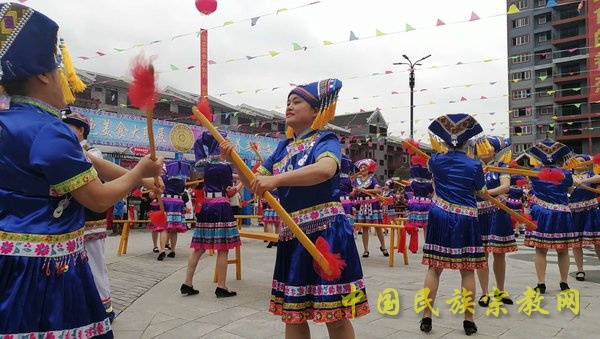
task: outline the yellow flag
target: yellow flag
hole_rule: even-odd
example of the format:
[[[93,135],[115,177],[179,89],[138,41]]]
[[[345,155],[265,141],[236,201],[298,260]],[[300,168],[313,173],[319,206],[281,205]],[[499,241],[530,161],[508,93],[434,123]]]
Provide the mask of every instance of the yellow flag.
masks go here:
[[[376,30],[376,36],[382,36],[387,34],[377,29]]]
[[[512,4],[509,8],[507,14],[515,14],[520,12],[520,10],[518,8],[515,4]]]

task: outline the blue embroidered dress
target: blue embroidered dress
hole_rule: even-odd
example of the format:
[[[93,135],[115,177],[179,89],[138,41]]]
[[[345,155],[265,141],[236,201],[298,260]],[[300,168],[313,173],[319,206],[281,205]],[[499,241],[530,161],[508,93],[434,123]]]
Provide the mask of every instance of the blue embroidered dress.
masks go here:
[[[355,209],[354,217],[356,223],[366,223],[383,224],[383,213],[381,204],[379,200],[361,192],[356,192],[354,203]],[[368,190],[372,189],[381,188],[376,178],[370,173],[366,179],[362,179],[362,177],[357,177],[354,181],[353,185],[357,188]]]
[[[361,316],[369,312],[361,265],[353,236],[353,231],[340,202],[339,174],[319,184],[311,186],[278,187],[281,204],[312,242],[322,235],[329,244],[333,253],[339,253],[347,264],[339,280],[333,281],[324,280],[315,271],[312,258],[286,225],[282,228],[279,238],[269,311],[282,317],[285,323],[301,323],[311,319],[316,322],[329,322]],[[341,154],[340,142],[334,133],[322,131],[310,131],[294,139],[288,139],[280,142],[276,150],[259,168],[259,172],[264,175],[276,175],[312,164],[324,157],[332,157],[339,165]],[[358,300],[354,307],[342,304],[342,297],[353,292],[357,294]]]
[[[486,190],[484,175],[480,161],[472,159],[462,152],[451,151],[446,154],[435,154],[428,160],[428,167],[432,174],[435,182],[435,188],[434,204],[429,213],[423,255],[422,264],[439,268],[465,270],[473,270],[487,267],[477,215],[477,206],[474,192]]]
[[[187,231],[187,226],[185,220],[185,206],[182,197],[185,187],[186,180],[188,179],[191,171],[191,164],[185,160],[174,160],[165,162],[166,174],[161,177],[165,185],[165,189],[162,195],[162,199],[166,215],[166,225],[159,225],[149,224],[150,229],[154,232],[160,232],[166,230],[169,232],[183,233]],[[152,210],[156,210],[155,206]]]
[[[575,228],[580,234],[582,246],[596,245],[600,245],[600,210],[598,206],[597,196],[596,193],[581,188],[577,187],[571,194],[569,200],[569,207],[571,211]],[[575,173],[574,178],[579,181],[594,176],[594,173],[591,172]],[[585,185],[593,187],[597,185],[588,185]]]
[[[201,211],[197,215],[197,221],[190,247],[197,249],[229,250],[241,245],[239,234],[237,226],[230,203],[230,200],[226,192],[227,188],[233,186],[233,169],[230,163],[219,161],[217,156],[210,156],[197,162],[196,166],[202,169],[204,173],[204,200]]]
[[[568,190],[573,184],[573,179],[571,174],[567,171],[563,170],[565,178],[560,184],[556,185],[550,182],[540,180],[535,177],[530,177],[535,197],[532,199],[531,216],[537,223],[537,229],[533,230],[527,230],[524,245],[538,248],[561,249],[571,248],[580,246],[579,233],[573,223],[572,217],[567,194]]]
[[[85,157],[76,137],[69,127],[61,121],[58,110],[40,101],[30,98],[14,96],[9,110],[0,111],[0,338],[76,338],[87,337],[113,338],[112,330],[88,265],[83,241],[84,209],[69,193],[96,179],[97,173]]]
[[[352,182],[350,178],[350,173],[353,166],[352,161],[346,154],[342,154],[340,165],[340,173],[339,177],[340,191],[340,199],[344,209],[346,215],[353,224],[354,219],[353,206],[353,202],[349,196],[353,189]]]
[[[484,249],[487,253],[505,253],[517,251],[517,247],[512,222],[509,214],[499,208],[491,202],[477,196],[478,216]],[[501,177],[510,180],[510,175],[502,173],[488,172],[485,175],[486,188],[490,190],[501,186]],[[503,194],[496,197],[501,203],[506,203],[507,199],[507,195]],[[494,161],[487,164],[499,167],[508,167],[503,163],[498,163]]]
[[[432,176],[428,169],[423,167],[420,165],[412,165],[409,170],[410,182],[409,188],[412,193],[408,200],[407,213],[407,226],[422,228],[427,225],[427,220],[429,211],[433,205],[432,199],[434,191],[433,187]]]

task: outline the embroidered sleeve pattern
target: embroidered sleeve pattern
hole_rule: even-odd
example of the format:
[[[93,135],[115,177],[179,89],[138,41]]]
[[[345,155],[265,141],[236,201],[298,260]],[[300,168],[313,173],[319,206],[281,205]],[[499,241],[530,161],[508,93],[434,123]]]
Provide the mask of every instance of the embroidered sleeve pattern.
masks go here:
[[[340,167],[340,162],[339,160],[334,153],[327,151],[328,152],[321,153],[317,158],[315,162],[317,162],[321,159],[327,157],[329,157],[335,160],[338,168]]]
[[[97,171],[91,166],[89,169],[73,177],[53,186],[54,188],[59,194],[63,195],[73,191],[98,178]]]
[[[257,170],[257,172],[261,174],[261,175],[268,176],[272,176],[272,173],[264,167],[262,166],[260,166]]]

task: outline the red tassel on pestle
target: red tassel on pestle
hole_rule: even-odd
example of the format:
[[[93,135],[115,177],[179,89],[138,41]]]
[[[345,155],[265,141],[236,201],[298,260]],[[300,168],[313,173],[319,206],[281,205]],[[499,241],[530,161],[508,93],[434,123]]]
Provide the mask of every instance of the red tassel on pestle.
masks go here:
[[[527,185],[528,181],[527,179],[519,179],[516,181],[516,185],[519,186],[523,186]]]
[[[138,188],[134,190],[131,195],[134,197],[142,197],[142,193],[141,189]]]
[[[411,161],[412,165],[419,165],[423,167],[426,167],[427,165],[427,159],[424,157],[420,155],[414,155],[412,156],[411,157]]]
[[[417,148],[419,147],[419,142],[412,138],[408,139],[407,142],[411,144]],[[410,155],[414,155],[415,153],[415,151],[409,148],[405,148],[404,150]]]
[[[151,120],[154,107],[156,101],[155,88],[156,89],[154,68],[152,64],[153,58],[146,59],[142,53],[133,59],[131,65],[131,71],[133,76],[133,80],[129,88],[128,93],[129,98],[132,105],[146,111],[148,123],[148,129],[151,158],[156,159],[155,153],[154,138],[152,131],[152,124]],[[148,212],[148,216],[151,223],[158,226],[162,226],[166,225],[167,220],[161,198],[159,201],[160,210]],[[155,177],[155,181],[159,180]]]
[[[550,168],[546,167],[541,170],[539,174],[539,180],[547,181],[555,185],[560,185],[560,183],[564,180],[565,176],[561,169]]]
[[[197,104],[197,109],[211,122],[213,122],[213,119],[210,106],[209,101],[206,97],[203,97]]]
[[[128,91],[129,98],[132,105],[141,109],[146,110],[153,109],[156,101],[155,90],[155,82],[154,69],[152,65],[153,58],[146,60],[143,54],[140,54],[133,59],[131,64],[133,79]]]
[[[375,172],[377,168],[377,164],[375,163],[370,163],[367,167],[367,172]]]
[[[313,260],[313,266],[318,275],[323,278],[330,281],[334,281],[340,278],[342,272],[346,265],[345,261],[341,258],[340,254],[336,254],[332,253],[328,242],[321,236],[316,239],[315,247],[320,251],[325,258],[329,265],[330,269],[330,274],[328,274],[320,267],[319,263]]]

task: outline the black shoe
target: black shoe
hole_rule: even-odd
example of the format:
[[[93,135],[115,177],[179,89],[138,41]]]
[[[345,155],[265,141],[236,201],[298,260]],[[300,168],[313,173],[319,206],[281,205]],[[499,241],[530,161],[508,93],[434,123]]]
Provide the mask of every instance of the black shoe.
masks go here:
[[[577,281],[585,281],[585,272],[581,271],[576,273],[575,277]]]
[[[171,250],[171,248],[170,244],[166,244],[165,247],[167,249]]]
[[[219,298],[223,298],[236,296],[237,294],[236,292],[227,290],[228,289],[223,289],[219,287],[217,287],[215,291],[216,297]]]
[[[494,295],[494,297],[495,299],[500,301],[504,304],[509,305],[513,305],[514,303],[512,299],[510,299],[509,294],[505,291],[499,291],[499,293]]]
[[[432,327],[432,318],[428,317],[424,317],[420,322],[420,330],[427,333],[431,331]]]
[[[490,302],[490,298],[487,294],[480,297],[478,303],[481,307],[488,307],[488,306]]]
[[[163,261],[166,256],[166,253],[165,252],[161,252],[157,258],[158,261]]]
[[[154,253],[159,253],[159,248],[158,247],[154,247],[153,250]]]
[[[476,333],[478,329],[474,322],[465,320],[463,322],[463,327],[467,336],[469,336],[472,334]]]
[[[176,255],[174,251],[171,251],[167,256],[167,257],[174,258],[175,258]]]
[[[380,250],[385,257],[389,257],[389,253],[388,250],[381,247],[380,246]]]
[[[269,241],[267,246],[265,247],[269,248],[272,248],[274,246],[274,242]]]
[[[545,294],[546,289],[546,285],[543,283],[538,283],[535,289],[533,290],[539,291],[540,294]]]
[[[194,295],[199,294],[199,290],[194,289],[193,286],[189,286],[185,284],[182,284],[180,288],[180,290],[181,294]]]
[[[562,282],[561,281],[560,286],[561,291],[565,291],[570,289],[570,288],[566,282]]]

